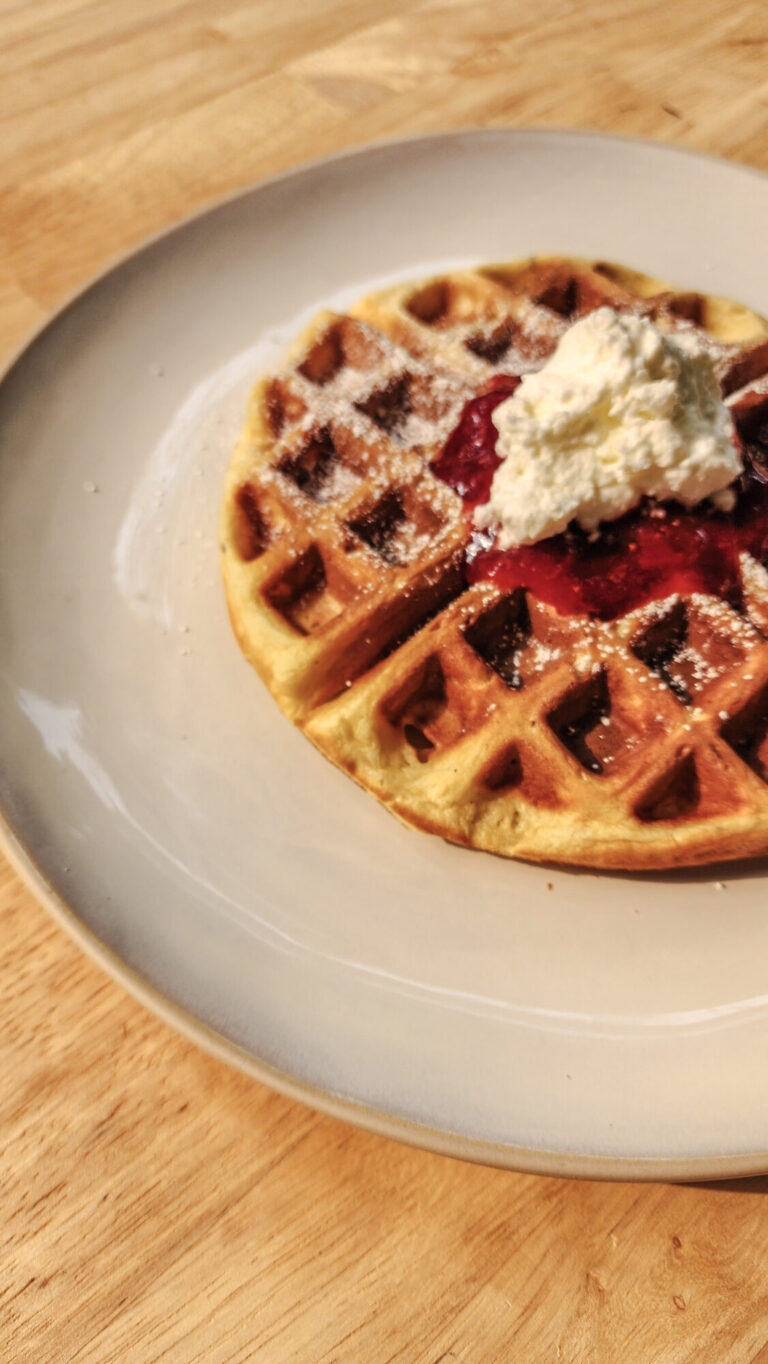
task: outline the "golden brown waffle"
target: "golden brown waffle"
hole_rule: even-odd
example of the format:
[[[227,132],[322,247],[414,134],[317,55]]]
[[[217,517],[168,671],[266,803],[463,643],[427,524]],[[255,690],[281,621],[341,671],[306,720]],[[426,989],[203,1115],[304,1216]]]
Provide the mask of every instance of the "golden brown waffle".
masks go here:
[[[498,371],[523,374],[542,365],[572,320],[602,304],[651,316],[661,328],[693,327],[707,338],[725,394],[756,424],[768,419],[768,323],[741,305],[672,289],[633,270],[582,260],[545,258],[402,285],[365,298],[345,316],[323,312],[300,338],[280,371],[256,385],[245,430],[229,470],[222,521],[223,570],[231,619],[242,648],[284,711],[328,757],[409,824],[462,844],[530,860],[633,869],[702,863],[768,852],[768,572],[743,555],[743,610],[710,596],[669,597],[607,623],[560,615],[527,592],[505,595],[489,582],[467,587],[462,569],[468,526],[461,500],[428,469],[468,400]]]

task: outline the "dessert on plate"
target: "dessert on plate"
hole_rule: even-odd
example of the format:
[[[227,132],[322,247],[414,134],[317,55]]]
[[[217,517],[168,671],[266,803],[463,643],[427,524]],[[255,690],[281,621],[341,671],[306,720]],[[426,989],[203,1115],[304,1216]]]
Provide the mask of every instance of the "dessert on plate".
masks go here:
[[[566,258],[539,258],[412,282],[367,296],[346,314],[321,313],[297,341],[280,370],[258,381],[227,480],[222,519],[222,561],[230,618],[241,646],[283,710],[323,753],[410,825],[473,847],[529,860],[637,870],[712,862],[768,852],[768,322],[741,305],[671,287],[623,266]]]

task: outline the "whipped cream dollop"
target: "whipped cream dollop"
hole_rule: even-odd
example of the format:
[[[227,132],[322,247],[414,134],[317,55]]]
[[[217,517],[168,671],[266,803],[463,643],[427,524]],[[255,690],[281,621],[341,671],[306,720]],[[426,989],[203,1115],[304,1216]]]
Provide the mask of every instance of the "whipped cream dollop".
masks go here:
[[[571,326],[542,370],[525,376],[514,394],[497,407],[492,417],[498,432],[496,452],[503,459],[494,476],[489,501],[474,510],[478,527],[497,526],[497,545],[502,549],[532,543],[560,532],[575,518],[587,532],[626,513],[646,495],[660,500],[674,498],[689,507],[709,497],[727,511],[735,502],[730,486],[742,471],[742,459],[733,441],[733,421],[723,402],[710,354],[694,332],[663,333],[646,318],[601,307]]]

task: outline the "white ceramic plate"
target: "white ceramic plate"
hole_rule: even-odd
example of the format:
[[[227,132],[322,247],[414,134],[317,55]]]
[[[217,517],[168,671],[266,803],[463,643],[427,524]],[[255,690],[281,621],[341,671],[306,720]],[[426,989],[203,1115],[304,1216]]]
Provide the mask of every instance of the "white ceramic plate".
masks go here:
[[[319,305],[346,303],[387,279],[545,250],[615,259],[687,287],[733,296],[768,314],[764,224],[768,221],[768,180],[749,170],[658,146],[572,133],[484,131],[379,147],[311,167],[224,203],[143,249],[83,293],[29,345],[0,387],[0,791],[9,848],[39,894],[88,950],[151,1006],[206,1045],[276,1087],[364,1125],[443,1151],[520,1168],[621,1177],[726,1175],[768,1169],[768,911],[764,865],[646,878],[546,870],[463,851],[406,830],[318,755],[279,713],[231,638],[219,578],[216,533],[220,488],[250,383]]]

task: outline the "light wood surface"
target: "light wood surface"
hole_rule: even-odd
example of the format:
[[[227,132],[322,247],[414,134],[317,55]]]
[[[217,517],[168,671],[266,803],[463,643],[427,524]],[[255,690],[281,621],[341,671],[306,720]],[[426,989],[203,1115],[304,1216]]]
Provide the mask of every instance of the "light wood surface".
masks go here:
[[[149,1015],[79,953],[7,867],[0,870],[3,951],[0,957],[0,1358],[4,1361],[280,1361],[320,1362],[567,1361],[768,1361],[768,1178],[710,1187],[602,1185],[507,1174],[428,1155],[358,1132],[278,1097],[206,1056]],[[768,12],[763,0],[473,2],[469,0],[260,0],[7,0],[0,4],[0,350],[6,354],[69,293],[130,246],[218,196],[300,161],[377,138],[472,125],[575,125],[651,137],[733,157],[768,170]]]

